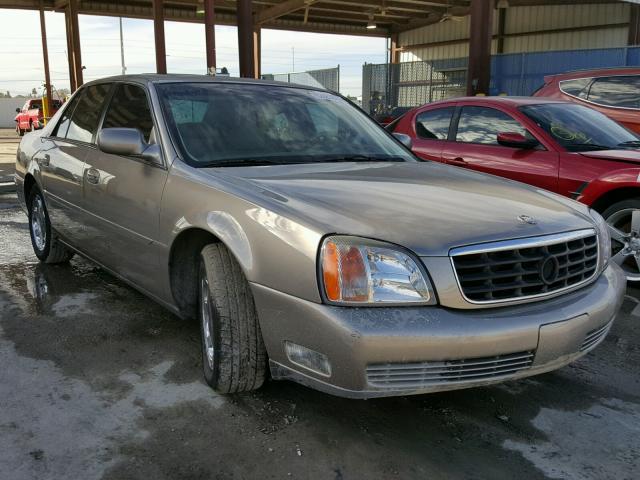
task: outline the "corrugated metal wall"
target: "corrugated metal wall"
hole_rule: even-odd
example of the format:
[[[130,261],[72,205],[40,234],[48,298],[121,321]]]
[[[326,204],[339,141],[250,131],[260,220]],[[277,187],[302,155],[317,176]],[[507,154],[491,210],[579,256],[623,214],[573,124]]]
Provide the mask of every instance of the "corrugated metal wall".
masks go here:
[[[629,4],[622,2],[612,4],[550,5],[546,6],[512,7],[506,9],[505,34],[511,34],[554,29],[622,24],[629,22],[630,12]],[[504,53],[536,52],[541,51],[615,47],[627,45],[628,26],[618,26],[609,28],[557,33],[534,34],[505,38]],[[451,20],[401,33],[398,45],[405,46],[469,39],[469,17],[465,17],[458,21]],[[468,56],[468,41],[406,51],[401,53],[401,62],[425,60],[456,58]],[[493,24],[496,35],[498,22],[496,13]],[[493,41],[493,53],[496,53],[497,41]]]

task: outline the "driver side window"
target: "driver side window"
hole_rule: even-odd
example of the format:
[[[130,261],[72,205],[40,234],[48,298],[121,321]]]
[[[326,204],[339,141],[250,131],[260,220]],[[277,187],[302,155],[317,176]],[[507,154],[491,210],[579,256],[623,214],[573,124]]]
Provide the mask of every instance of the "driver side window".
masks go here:
[[[533,138],[523,125],[507,114],[499,110],[493,108],[481,106],[466,106],[462,108],[459,120],[456,136],[456,142],[467,143],[490,145],[499,145],[497,141],[497,135],[500,133],[518,133],[528,138]]]
[[[107,111],[102,128],[134,128],[139,130],[143,135],[147,143],[149,141],[153,127],[152,116],[146,94],[143,88],[135,85],[125,84],[120,84],[117,87]]]

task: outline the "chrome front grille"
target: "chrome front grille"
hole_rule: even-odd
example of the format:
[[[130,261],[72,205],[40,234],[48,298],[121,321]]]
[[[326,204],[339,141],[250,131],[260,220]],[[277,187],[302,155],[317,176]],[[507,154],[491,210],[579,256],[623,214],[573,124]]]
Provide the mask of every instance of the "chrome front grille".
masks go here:
[[[580,351],[583,352],[590,350],[599,344],[606,336],[611,328],[613,321],[611,321],[603,326],[597,329],[593,330],[586,335],[584,340],[580,348]]]
[[[417,388],[437,384],[490,379],[514,374],[520,371],[530,368],[533,362],[535,352],[531,351],[522,352],[491,357],[452,360],[436,362],[404,363],[394,363],[369,365],[366,370],[367,379],[370,384],[381,387],[406,388]]]
[[[596,275],[598,264],[598,240],[594,230],[589,229],[563,234],[493,243],[455,249],[451,251],[451,258],[461,292],[470,303],[497,303],[543,296],[562,291],[586,283]]]

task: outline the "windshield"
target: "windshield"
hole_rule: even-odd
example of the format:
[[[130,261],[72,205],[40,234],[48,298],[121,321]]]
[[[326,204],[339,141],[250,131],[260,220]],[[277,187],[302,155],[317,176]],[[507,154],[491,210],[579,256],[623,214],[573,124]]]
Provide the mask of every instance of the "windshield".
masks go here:
[[[337,95],[328,92],[305,89],[252,84],[212,83],[170,83],[156,85],[162,108],[173,138],[186,162],[196,167],[209,166],[237,166],[263,164],[351,161],[415,161],[410,153],[392,139],[359,109]]]
[[[597,111],[581,105],[566,103],[552,103],[524,106],[519,109],[554,138],[558,143],[569,151],[577,152],[582,151],[620,149],[629,148],[640,149],[640,138],[619,124]]]

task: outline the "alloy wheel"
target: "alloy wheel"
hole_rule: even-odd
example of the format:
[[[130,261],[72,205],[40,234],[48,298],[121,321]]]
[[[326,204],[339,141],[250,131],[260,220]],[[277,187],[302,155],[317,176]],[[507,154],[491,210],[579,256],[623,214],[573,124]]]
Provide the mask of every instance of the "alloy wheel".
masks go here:
[[[46,228],[46,218],[44,206],[42,199],[40,195],[36,195],[32,203],[31,220],[31,228],[35,244],[39,251],[43,251],[45,248],[47,239]]]
[[[628,208],[617,211],[606,219],[611,234],[613,250],[611,260],[621,266],[625,273],[627,280],[633,282],[640,281],[640,210],[636,209]]]
[[[203,270],[201,273],[200,290],[200,301],[202,329],[202,333],[205,357],[209,368],[214,371],[214,353],[215,355],[212,326],[211,302],[209,286],[206,274]]]

